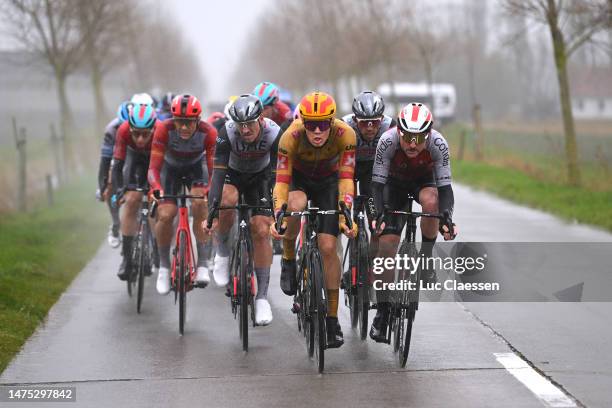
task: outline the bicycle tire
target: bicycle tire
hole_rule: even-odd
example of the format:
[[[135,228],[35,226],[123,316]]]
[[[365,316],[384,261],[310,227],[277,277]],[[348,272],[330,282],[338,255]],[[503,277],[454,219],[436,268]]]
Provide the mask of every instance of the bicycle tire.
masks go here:
[[[313,310],[312,289],[311,291],[312,284],[310,277],[310,262],[304,258],[302,259],[300,271],[302,274],[300,278],[303,282],[302,303],[301,313],[303,313],[303,319],[304,335],[306,339],[306,344],[308,357],[312,358],[314,354],[315,344],[315,326],[313,320]]]
[[[239,245],[239,275],[239,295],[240,299],[239,303],[240,315],[239,323],[242,342],[243,351],[248,352],[248,310],[250,301],[249,297],[250,293],[249,280],[249,265],[248,252],[246,243],[243,239]]]
[[[139,254],[137,284],[137,313],[141,313],[142,302],[144,291],[145,268],[150,268],[149,243],[149,231],[146,219],[145,222],[142,226],[139,235],[139,243],[140,245]]]
[[[324,293],[325,289],[323,282],[323,269],[321,256],[317,248],[313,248],[311,255],[311,268],[310,268],[312,280],[312,298],[314,302],[315,309],[313,310],[314,318],[314,339],[315,357],[319,374],[324,372],[326,341],[326,327],[325,323],[326,311],[326,306],[325,301],[326,297]]]
[[[186,284],[185,279],[189,271],[187,269],[189,264],[187,258],[187,239],[185,230],[179,233],[179,240],[178,244],[179,250],[179,258],[176,282],[178,292],[179,304],[179,331],[180,335],[184,335],[184,331],[186,316]]]
[[[131,267],[130,274],[127,279],[126,283],[127,287],[128,296],[132,298],[135,287],[136,276],[133,270],[139,266],[137,264],[139,257],[138,251],[139,247],[138,242],[134,242],[132,252],[129,256],[130,258]],[[138,241],[138,235],[135,240]]]
[[[398,356],[398,361],[401,368],[405,368],[409,354],[413,324],[417,307],[418,307],[418,301],[411,301],[411,293],[408,289],[401,292],[399,314],[397,322],[399,326],[398,328],[400,332]],[[418,256],[418,252],[414,243],[405,242],[406,245],[401,246],[407,251],[399,254],[407,254],[409,258]],[[418,273],[411,273],[409,277],[410,281],[417,283],[417,294],[418,292]]]
[[[361,230],[358,236],[357,255],[357,270],[358,276],[357,304],[358,324],[359,332],[361,340],[366,340],[368,335],[368,317],[370,305],[369,290],[369,275],[370,267],[369,250],[367,240],[367,236],[364,230]]]

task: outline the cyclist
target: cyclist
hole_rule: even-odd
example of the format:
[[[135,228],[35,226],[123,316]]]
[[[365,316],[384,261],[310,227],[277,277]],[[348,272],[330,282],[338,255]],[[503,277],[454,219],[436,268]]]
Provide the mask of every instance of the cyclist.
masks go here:
[[[432,128],[434,121],[433,115],[426,105],[414,102],[407,105],[401,109],[397,119],[397,127],[388,130],[383,134],[378,142],[372,176],[372,192],[378,214],[382,214],[385,204],[393,209],[401,209],[406,205],[408,193],[421,205],[424,212],[431,213],[440,213],[446,210],[452,215],[454,198],[451,182],[450,152],[446,140],[439,132]],[[381,231],[377,257],[395,257],[400,240],[400,235],[406,221],[405,217],[388,215],[380,225]],[[420,253],[425,259],[431,257],[438,230],[443,234],[445,240],[453,240],[458,230],[452,236],[447,226],[440,225],[437,218],[421,218],[422,243]],[[377,313],[371,326],[370,337],[376,341],[384,341],[387,329],[386,325],[389,308],[388,294],[381,291],[377,293]],[[423,283],[436,282],[435,270],[425,268],[421,271]],[[392,280],[393,268],[384,272],[383,279]],[[373,227],[376,227],[376,221],[372,221]]]
[[[240,192],[244,195],[246,203],[250,205],[263,205],[271,203],[270,190],[268,184],[268,176],[273,155],[277,154],[278,140],[280,135],[278,125],[271,120],[262,116],[263,107],[259,99],[252,95],[242,95],[230,106],[229,113],[231,118],[220,131],[217,140],[212,186],[209,195],[209,212],[215,200],[223,206],[235,206],[238,202]],[[272,259],[272,248],[270,242],[270,226],[272,222],[272,214],[270,210],[253,210],[251,221],[251,229],[254,251],[253,255],[258,291],[255,301],[255,319],[257,324],[266,325],[272,321],[273,316],[267,295]],[[216,230],[218,243],[214,264],[213,276],[218,286],[225,286],[229,281],[229,273],[228,269],[230,250],[228,243],[229,234],[235,219],[235,211],[220,211],[219,217],[214,219],[211,230]]]
[[[173,101],[175,95],[171,92],[167,92],[161,97],[159,105],[157,111],[157,119],[160,121],[164,121],[172,116],[170,111],[171,107],[172,99]]]
[[[336,112],[336,103],[331,96],[323,92],[315,91],[304,96],[300,103],[300,119],[294,121],[281,137],[278,149],[277,173],[273,196],[274,207],[276,214],[284,203],[288,203],[287,211],[299,211],[305,208],[308,198],[312,201],[313,205],[323,210],[337,210],[339,200],[344,201],[350,209],[354,195],[355,134],[352,128],[340,120],[335,118]],[[318,234],[318,244],[322,255],[328,303],[326,323],[328,348],[338,348],[344,343],[343,336],[337,317],[340,276],[340,260],[336,252],[336,241],[339,230],[348,236],[354,237],[357,230],[349,230],[343,216],[326,215],[319,217]],[[283,238],[283,253],[281,263],[281,288],[286,295],[294,295],[297,287],[296,276],[295,243],[299,228],[299,220],[290,217],[287,221],[287,229],[283,237],[271,224],[271,233],[275,239]]]
[[[113,155],[113,152],[117,130],[121,124],[128,120],[130,110],[132,105],[131,102],[126,101],[119,105],[116,117],[108,123],[105,129],[101,152],[98,175],[98,189],[96,193],[98,200],[107,202],[112,222],[110,226],[107,239],[109,244],[112,248],[117,248],[121,243],[121,239],[119,233],[120,226],[119,211],[117,207],[112,205],[109,199],[111,195],[109,172]]]
[[[262,82],[254,88],[252,94],[260,99],[264,107],[263,116],[272,120],[280,126],[281,125],[292,117],[292,111],[285,103],[280,100],[280,90],[276,85],[270,82]]]
[[[128,121],[123,123],[118,130],[113,154],[112,175],[113,192],[116,193],[118,189],[126,187],[146,188],[152,137],[156,121],[156,115],[153,105],[133,105]],[[123,259],[117,275],[122,280],[128,280],[131,273],[131,266],[132,245],[138,229],[137,217],[141,202],[143,193],[132,191],[127,191],[124,196],[123,209],[121,213],[122,253]],[[126,180],[124,180],[124,166],[127,162]]]
[[[357,145],[356,150],[355,183],[359,183],[360,194],[371,198],[371,187],[372,171],[377,144],[382,134],[390,128],[395,126],[395,120],[389,116],[384,115],[385,106],[383,98],[375,92],[366,90],[360,93],[354,98],[352,105],[352,113],[343,117],[343,121],[353,128],[356,134]],[[377,251],[378,238],[375,234],[371,239],[370,248],[370,255],[375,256]],[[347,280],[350,276],[348,272],[344,273],[343,285],[346,285]],[[357,208],[362,207],[359,204]]]
[[[194,96],[187,94],[175,96],[171,106],[172,118],[159,123],[156,127],[152,144],[151,158],[148,173],[148,178],[152,191],[158,190],[162,194],[176,195],[184,182],[194,196],[207,194],[212,168],[217,131],[209,124],[201,120],[202,109],[200,101]],[[159,294],[167,294],[170,290],[170,247],[173,235],[173,221],[178,211],[175,200],[163,200],[158,209],[155,231],[160,259],[160,265],[156,287]],[[209,235],[202,229],[202,224],[208,214],[205,200],[193,200],[191,204],[193,219],[193,230],[196,240],[198,256],[196,281],[201,284],[207,284],[210,280],[206,266],[205,243]]]

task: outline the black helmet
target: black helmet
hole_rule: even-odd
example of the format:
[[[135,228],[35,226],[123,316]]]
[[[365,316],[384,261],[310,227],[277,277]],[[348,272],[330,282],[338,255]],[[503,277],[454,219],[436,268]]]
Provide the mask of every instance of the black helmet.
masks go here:
[[[175,96],[172,92],[167,92],[162,96],[160,104],[160,109],[165,112],[170,112],[171,108],[172,102]]]
[[[363,91],[354,98],[352,106],[352,110],[356,118],[365,119],[381,117],[383,115],[385,107],[382,97],[377,93],[370,91]]]
[[[263,111],[263,106],[259,98],[250,94],[245,94],[238,97],[229,108],[229,114],[231,119],[235,122],[241,123],[253,121],[259,118]]]

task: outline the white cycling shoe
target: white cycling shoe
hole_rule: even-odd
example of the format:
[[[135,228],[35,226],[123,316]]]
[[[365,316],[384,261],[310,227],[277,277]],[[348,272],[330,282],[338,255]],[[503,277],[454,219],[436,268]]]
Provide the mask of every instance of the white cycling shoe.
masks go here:
[[[162,295],[167,295],[170,291],[170,273],[169,268],[161,267],[159,269],[156,285],[157,292]]]
[[[111,248],[118,248],[121,244],[121,236],[118,232],[116,237],[113,233],[113,229],[112,224],[109,229],[107,239],[108,243]]]
[[[198,268],[197,266],[196,277],[196,283],[202,285],[208,285],[210,282],[209,271],[207,267],[203,266],[199,266]]]
[[[271,307],[267,299],[255,299],[255,320],[257,325],[265,326],[271,323],[273,317]]]
[[[216,285],[221,287],[227,285],[229,281],[229,257],[222,257],[217,254],[215,256],[213,274]]]

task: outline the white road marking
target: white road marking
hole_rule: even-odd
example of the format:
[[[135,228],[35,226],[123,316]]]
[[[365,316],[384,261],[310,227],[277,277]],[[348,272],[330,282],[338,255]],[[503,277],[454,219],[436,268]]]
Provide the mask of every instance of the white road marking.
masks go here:
[[[510,374],[511,374],[531,391],[546,405],[552,407],[576,407],[575,402],[567,396],[564,392],[554,385],[547,379],[537,372],[522,359],[514,353],[494,353],[498,362],[504,366]]]

